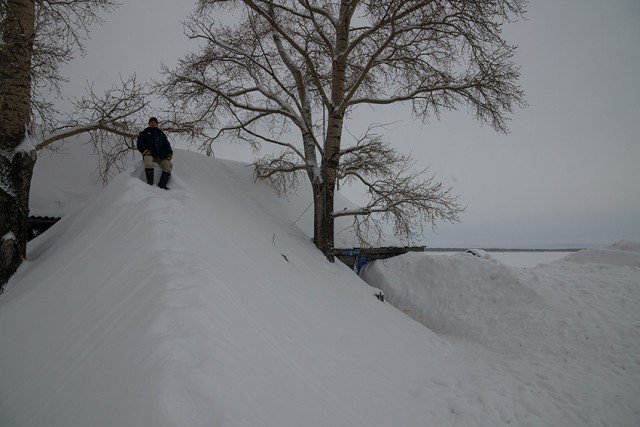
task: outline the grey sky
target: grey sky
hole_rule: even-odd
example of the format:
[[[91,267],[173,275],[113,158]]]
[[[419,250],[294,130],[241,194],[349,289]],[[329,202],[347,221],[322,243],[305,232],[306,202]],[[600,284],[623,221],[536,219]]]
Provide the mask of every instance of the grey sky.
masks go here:
[[[526,20],[507,26],[504,31],[509,42],[519,45],[517,60],[522,70],[521,84],[526,92],[529,108],[516,111],[510,123],[511,134],[504,136],[473,120],[464,109],[424,125],[411,119],[410,111],[403,108],[362,109],[347,126],[355,131],[371,122],[396,122],[388,127],[387,138],[405,152],[411,151],[421,167],[430,166],[430,171],[460,195],[460,201],[469,207],[460,224],[439,226],[439,235],[428,233],[423,244],[430,246],[508,246],[603,245],[622,239],[640,241],[640,84],[636,76],[640,73],[640,2],[633,0],[598,1],[534,0],[529,6]],[[123,76],[136,72],[141,80],[157,78],[161,62],[171,65],[193,45],[183,34],[181,22],[194,5],[193,1],[125,0],[120,8],[106,17],[104,26],[93,28],[87,56],[76,60],[64,69],[71,80],[66,89],[65,96],[80,96],[86,81],[95,81],[97,89],[104,89]],[[234,145],[217,148],[217,157],[250,159],[247,148]]]

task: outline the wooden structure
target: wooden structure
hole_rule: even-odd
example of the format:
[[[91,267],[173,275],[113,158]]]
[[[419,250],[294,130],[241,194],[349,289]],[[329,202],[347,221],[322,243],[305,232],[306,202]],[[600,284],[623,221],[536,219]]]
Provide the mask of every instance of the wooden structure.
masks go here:
[[[335,249],[335,255],[338,259],[351,268],[358,274],[367,263],[378,259],[384,259],[410,252],[423,252],[426,246],[418,246],[416,247],[393,247],[369,248]]]
[[[28,221],[29,231],[29,240],[31,240],[44,232],[57,222],[61,219],[60,218],[54,217],[30,216]]]

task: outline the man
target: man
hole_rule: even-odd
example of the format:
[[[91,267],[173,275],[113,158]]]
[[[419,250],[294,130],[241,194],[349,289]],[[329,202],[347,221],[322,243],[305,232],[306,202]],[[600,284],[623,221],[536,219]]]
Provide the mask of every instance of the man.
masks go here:
[[[173,152],[168,140],[164,132],[158,128],[158,119],[152,116],[149,120],[149,126],[140,133],[137,139],[137,149],[142,153],[144,163],[146,178],[149,185],[153,185],[154,179],[154,162],[158,163],[163,171],[158,186],[163,189],[168,190],[167,184],[171,175],[172,169],[172,163],[171,161]]]

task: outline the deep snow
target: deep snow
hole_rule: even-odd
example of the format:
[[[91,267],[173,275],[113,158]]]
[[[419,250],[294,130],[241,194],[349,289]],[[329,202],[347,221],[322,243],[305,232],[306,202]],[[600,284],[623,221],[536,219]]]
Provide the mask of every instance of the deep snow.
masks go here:
[[[559,262],[524,270],[466,255],[431,257],[424,254],[409,254],[372,265],[366,272],[367,280],[384,289],[388,300],[397,299],[399,310],[374,298],[375,290],[340,263],[328,263],[294,222],[303,204],[279,200],[268,185],[254,182],[249,166],[177,150],[174,176],[168,192],[143,183],[139,161],[89,201],[69,209],[62,221],[29,244],[28,260],[9,283],[0,300],[0,426],[498,426],[636,426],[640,417],[640,309],[640,254],[635,243],[621,243],[616,247],[579,252]]]
[[[619,242],[609,247],[586,249],[569,255],[560,260],[527,269],[510,267],[496,261],[489,253],[480,258],[467,253],[445,256],[414,253],[369,264],[362,275],[370,284],[383,290],[388,301],[445,339],[466,345],[468,349],[481,347],[487,358],[480,363],[496,370],[495,377],[512,380],[511,390],[532,414],[544,415],[545,422],[534,425],[637,426],[640,421],[640,274],[640,243]],[[524,413],[513,415],[520,426]]]

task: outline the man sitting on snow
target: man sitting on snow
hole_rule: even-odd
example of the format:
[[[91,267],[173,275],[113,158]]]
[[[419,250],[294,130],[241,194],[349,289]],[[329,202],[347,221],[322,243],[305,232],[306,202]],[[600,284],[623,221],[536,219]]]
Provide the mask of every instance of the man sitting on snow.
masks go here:
[[[158,119],[152,116],[149,120],[149,126],[140,133],[137,139],[137,149],[142,153],[144,163],[146,178],[149,185],[153,185],[154,179],[154,162],[158,163],[163,171],[158,186],[163,189],[168,190],[167,184],[171,175],[172,169],[172,163],[171,161],[173,152],[169,142],[164,132],[158,128]]]

